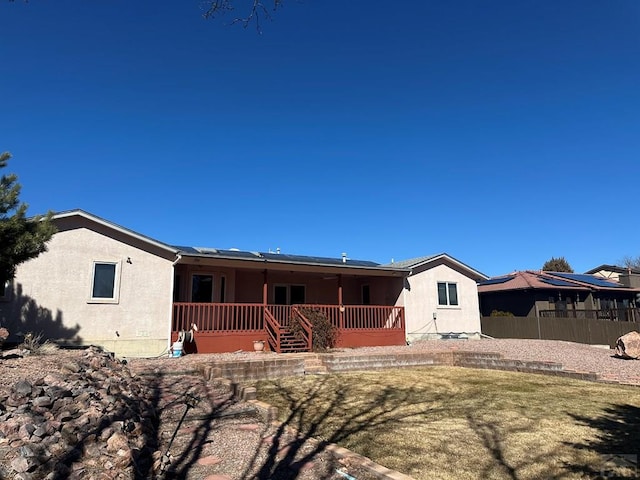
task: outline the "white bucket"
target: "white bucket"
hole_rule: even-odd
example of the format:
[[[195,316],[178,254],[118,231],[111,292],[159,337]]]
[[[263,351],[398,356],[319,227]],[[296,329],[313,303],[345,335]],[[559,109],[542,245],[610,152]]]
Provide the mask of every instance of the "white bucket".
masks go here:
[[[177,341],[172,344],[172,357],[181,357],[183,352],[183,342],[179,342]]]

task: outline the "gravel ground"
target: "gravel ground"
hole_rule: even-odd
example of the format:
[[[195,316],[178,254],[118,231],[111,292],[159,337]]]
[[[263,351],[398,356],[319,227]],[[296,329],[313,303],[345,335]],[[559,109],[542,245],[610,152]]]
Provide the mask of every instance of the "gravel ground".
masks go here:
[[[614,356],[614,350],[606,348],[562,341],[544,340],[500,339],[491,340],[485,339],[478,341],[458,341],[454,340],[417,342],[408,348],[424,351],[440,351],[453,348],[462,351],[493,352],[502,354],[504,358],[528,361],[547,361],[559,363],[567,370],[595,373],[604,378],[615,378],[625,383],[640,384],[640,360],[625,360]]]

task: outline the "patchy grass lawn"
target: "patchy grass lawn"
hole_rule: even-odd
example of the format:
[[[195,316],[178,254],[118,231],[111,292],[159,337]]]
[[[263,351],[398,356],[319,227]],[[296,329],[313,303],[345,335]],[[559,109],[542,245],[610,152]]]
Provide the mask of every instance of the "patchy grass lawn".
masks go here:
[[[278,407],[281,420],[307,437],[318,437],[364,455],[385,466],[420,479],[519,479],[610,478],[637,478],[634,467],[626,463],[636,455],[640,453],[640,388],[571,380],[551,376],[450,367],[426,367],[291,378],[256,383],[259,399]]]

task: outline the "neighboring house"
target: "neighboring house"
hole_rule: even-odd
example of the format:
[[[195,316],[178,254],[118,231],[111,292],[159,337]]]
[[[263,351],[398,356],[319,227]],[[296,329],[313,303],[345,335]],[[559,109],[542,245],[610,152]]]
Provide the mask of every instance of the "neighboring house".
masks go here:
[[[640,287],[640,270],[632,268],[604,264],[585,272],[585,274],[591,274],[600,277],[618,282],[629,287],[637,288]]]
[[[635,313],[634,309],[639,306],[638,297],[640,289],[629,287],[621,283],[594,275],[540,271],[518,271],[507,275],[491,278],[479,283],[478,288],[482,316],[504,313],[522,317],[570,317],[621,320],[633,320]]]
[[[35,332],[65,344],[97,345],[122,356],[153,356],[163,354],[179,336],[189,338],[194,331],[194,341],[184,349],[204,353],[253,349],[253,340],[264,340],[275,351],[295,350],[288,327],[291,317],[305,321],[303,306],[321,310],[340,331],[338,345],[346,347],[405,344],[405,311],[400,302],[408,269],[398,265],[383,266],[373,262],[352,260],[347,258],[329,258],[171,246],[140,234],[81,210],[55,214],[53,220],[58,230],[48,244],[48,251],[18,267],[15,280],[0,292],[0,325],[8,327],[15,342],[19,333]],[[297,348],[309,349],[312,330],[305,330],[305,344]]]
[[[445,253],[427,256],[396,262],[386,265],[410,269],[410,275],[405,281],[405,285],[399,305],[404,306],[406,314],[406,327],[408,341],[442,338],[453,334],[479,338],[481,330],[478,297],[477,282],[488,277]]]

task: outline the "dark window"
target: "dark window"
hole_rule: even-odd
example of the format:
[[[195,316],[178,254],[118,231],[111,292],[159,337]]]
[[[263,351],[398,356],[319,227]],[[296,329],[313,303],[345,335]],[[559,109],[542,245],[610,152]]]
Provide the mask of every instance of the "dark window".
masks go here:
[[[209,303],[213,302],[213,275],[205,275],[195,274],[192,278],[192,297],[191,301],[197,303]]]
[[[174,282],[173,301],[178,303],[181,299],[180,293],[181,289],[181,276],[179,275],[174,275]]]
[[[92,298],[109,299],[115,298],[116,263],[94,263],[94,270],[93,285],[92,294]]]
[[[449,283],[448,285],[449,301],[449,305],[453,305],[457,306],[458,304],[457,288],[457,284],[453,283]]]
[[[305,304],[305,285],[276,285],[274,288],[274,300],[276,305],[282,305]]]
[[[441,305],[448,305],[447,298],[447,292],[446,283],[443,283],[439,282],[438,285],[438,304]]]
[[[274,287],[274,301],[276,305],[286,305],[287,303],[287,287],[278,285]]]
[[[437,283],[438,299],[438,304],[444,306],[450,305],[451,306],[457,306],[458,304],[457,283],[439,282]]]
[[[290,304],[294,305],[299,304],[305,304],[305,285],[290,285]]]
[[[371,304],[370,291],[370,286],[368,285],[362,285],[362,304],[365,305],[369,305]]]

